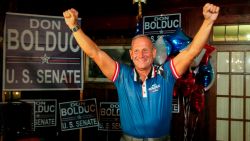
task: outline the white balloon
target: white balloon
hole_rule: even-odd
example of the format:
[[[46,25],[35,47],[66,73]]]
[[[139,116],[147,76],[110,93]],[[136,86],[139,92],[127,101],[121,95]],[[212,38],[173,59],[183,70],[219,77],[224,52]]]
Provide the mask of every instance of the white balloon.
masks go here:
[[[161,35],[156,41],[154,45],[155,45],[157,51],[156,52],[156,58],[154,59],[154,63],[157,65],[162,65],[166,60],[168,56],[167,53],[167,46],[165,38],[164,40],[164,35]]]

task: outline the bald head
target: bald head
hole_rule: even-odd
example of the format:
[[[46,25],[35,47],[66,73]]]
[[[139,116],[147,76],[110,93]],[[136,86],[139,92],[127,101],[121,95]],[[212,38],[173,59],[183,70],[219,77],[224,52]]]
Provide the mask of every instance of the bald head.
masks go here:
[[[144,42],[148,44],[149,46],[154,47],[152,41],[147,35],[144,34],[140,34],[135,36],[132,38],[131,46],[131,50],[132,49],[134,45],[138,42]]]

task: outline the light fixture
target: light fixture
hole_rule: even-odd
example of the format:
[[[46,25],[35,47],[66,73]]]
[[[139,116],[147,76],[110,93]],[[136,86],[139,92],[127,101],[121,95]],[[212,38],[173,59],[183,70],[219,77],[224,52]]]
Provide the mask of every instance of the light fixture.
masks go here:
[[[133,0],[133,4],[137,3],[138,5],[138,12],[137,19],[140,19],[142,16],[142,3],[146,4],[146,0]]]
[[[133,0],[133,4],[139,2],[145,3],[146,5],[146,0]]]
[[[21,91],[4,91],[4,96],[2,97],[3,101],[3,102],[8,101],[10,102],[17,101],[21,98]]]

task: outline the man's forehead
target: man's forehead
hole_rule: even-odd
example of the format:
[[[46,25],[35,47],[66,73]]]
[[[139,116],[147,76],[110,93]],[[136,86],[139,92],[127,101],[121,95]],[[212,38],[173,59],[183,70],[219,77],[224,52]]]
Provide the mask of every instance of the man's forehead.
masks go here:
[[[139,39],[143,39],[141,38],[146,39],[148,39],[146,40],[152,41],[147,35],[143,34],[141,34],[134,36],[132,39],[132,41]]]
[[[132,46],[131,46],[130,50],[141,49],[154,49],[155,47],[151,44],[136,44]]]

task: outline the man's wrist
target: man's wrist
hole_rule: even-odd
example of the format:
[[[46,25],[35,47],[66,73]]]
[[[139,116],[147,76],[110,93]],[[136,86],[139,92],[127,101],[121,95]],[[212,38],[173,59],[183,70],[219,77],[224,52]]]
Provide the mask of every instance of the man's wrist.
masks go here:
[[[71,30],[72,32],[76,32],[77,31],[81,28],[79,24],[77,24],[71,28]]]
[[[208,19],[204,19],[203,24],[208,25],[213,25],[215,21],[213,20]]]

